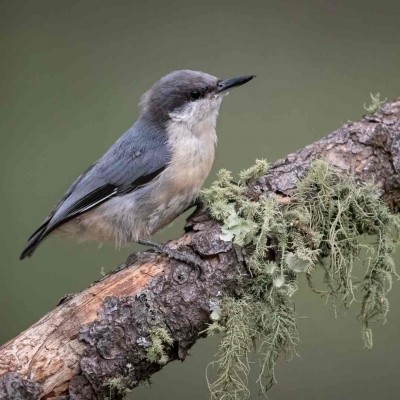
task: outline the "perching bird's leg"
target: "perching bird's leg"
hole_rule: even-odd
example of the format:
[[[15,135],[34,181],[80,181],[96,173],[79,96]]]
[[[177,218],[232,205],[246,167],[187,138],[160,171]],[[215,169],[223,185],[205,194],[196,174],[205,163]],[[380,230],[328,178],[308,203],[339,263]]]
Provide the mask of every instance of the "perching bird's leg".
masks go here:
[[[182,213],[182,214],[190,209],[194,207],[196,207],[195,211],[192,213],[195,213],[204,209],[206,206],[201,197],[199,196],[198,196]]]
[[[195,200],[193,204],[196,208],[195,212],[199,212],[205,209],[206,207],[206,205],[201,196],[198,196]]]
[[[138,239],[136,243],[149,247],[158,253],[166,255],[170,258],[174,259],[178,261],[182,261],[194,268],[198,270],[200,275],[201,275],[203,268],[203,263],[199,258],[194,255],[181,252],[172,249],[165,245],[160,244],[147,240]]]

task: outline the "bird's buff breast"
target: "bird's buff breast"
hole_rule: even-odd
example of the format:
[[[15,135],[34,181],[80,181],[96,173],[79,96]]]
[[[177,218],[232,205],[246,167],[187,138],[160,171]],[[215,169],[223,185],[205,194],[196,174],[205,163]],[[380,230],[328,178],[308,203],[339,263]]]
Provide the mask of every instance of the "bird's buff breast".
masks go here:
[[[152,233],[162,228],[167,225],[180,214],[191,205],[198,195],[201,188],[211,169],[214,158],[216,137],[215,134],[215,125],[206,122],[205,124],[197,124],[196,130],[191,129],[184,124],[176,123],[169,126],[171,131],[170,136],[172,155],[171,161],[169,166],[164,172],[164,176],[159,179],[165,187],[156,190],[156,195],[158,206],[150,216],[149,225],[152,229]]]

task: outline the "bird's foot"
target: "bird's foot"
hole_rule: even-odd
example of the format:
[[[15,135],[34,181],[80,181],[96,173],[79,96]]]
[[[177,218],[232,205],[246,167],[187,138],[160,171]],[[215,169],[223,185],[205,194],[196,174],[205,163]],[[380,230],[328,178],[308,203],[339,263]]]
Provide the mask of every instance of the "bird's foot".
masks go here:
[[[206,208],[206,205],[204,201],[201,196],[198,196],[195,200],[193,205],[196,207],[196,212],[200,211]]]
[[[136,243],[149,247],[158,253],[163,254],[173,259],[178,261],[182,261],[190,266],[194,269],[199,271],[199,276],[203,273],[203,264],[200,258],[199,258],[193,254],[189,254],[185,253],[172,249],[165,245],[159,244],[151,241],[139,239]]]
[[[198,212],[206,208],[206,205],[200,196],[199,196],[182,212],[185,212],[194,207],[196,207],[193,213],[193,214]]]

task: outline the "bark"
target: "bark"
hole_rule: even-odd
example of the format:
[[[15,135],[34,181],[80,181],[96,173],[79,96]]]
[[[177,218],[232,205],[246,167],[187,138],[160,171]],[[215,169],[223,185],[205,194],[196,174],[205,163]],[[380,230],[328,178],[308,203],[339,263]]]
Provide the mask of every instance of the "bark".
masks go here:
[[[80,293],[68,296],[38,322],[0,348],[0,399],[97,399],[112,378],[124,377],[123,384],[133,388],[141,380],[146,379],[162,368],[161,364],[146,360],[146,350],[151,341],[149,331],[155,327],[165,327],[174,341],[166,350],[169,360],[184,360],[188,350],[195,342],[209,323],[210,304],[224,293],[233,295],[240,289],[236,279],[238,272],[247,275],[243,260],[232,244],[219,239],[220,227],[205,210],[195,212],[187,221],[186,231],[179,239],[169,242],[168,246],[196,255],[202,259],[204,265],[202,274],[183,263],[150,253],[139,253],[134,255],[112,273]],[[393,212],[399,212],[400,205],[400,97],[373,115],[366,116],[360,121],[346,124],[326,137],[275,163],[267,174],[249,188],[248,196],[255,201],[264,193],[274,193],[284,203],[288,203],[298,178],[304,174],[313,159],[324,159],[343,170],[350,171],[362,182],[373,182],[382,192],[383,198]]]

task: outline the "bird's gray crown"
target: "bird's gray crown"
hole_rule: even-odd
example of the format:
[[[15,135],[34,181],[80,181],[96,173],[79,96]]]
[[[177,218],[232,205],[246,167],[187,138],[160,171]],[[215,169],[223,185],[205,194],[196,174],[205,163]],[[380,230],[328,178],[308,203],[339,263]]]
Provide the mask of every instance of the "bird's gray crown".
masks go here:
[[[141,104],[141,117],[150,118],[161,123],[165,122],[169,119],[172,112],[181,108],[187,103],[201,99],[216,91],[219,81],[216,77],[199,71],[185,70],[178,70],[170,73],[162,78],[157,82],[142,96]]]

